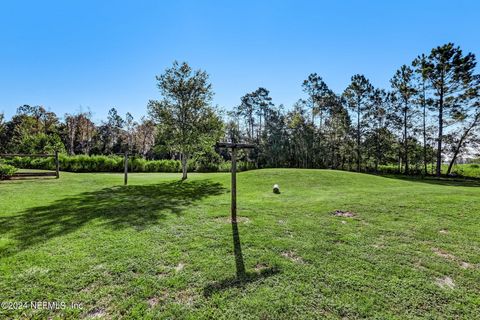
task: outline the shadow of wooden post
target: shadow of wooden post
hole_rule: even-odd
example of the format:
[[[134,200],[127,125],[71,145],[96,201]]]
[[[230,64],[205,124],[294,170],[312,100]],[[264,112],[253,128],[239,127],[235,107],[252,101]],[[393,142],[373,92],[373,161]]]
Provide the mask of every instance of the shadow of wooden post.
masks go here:
[[[233,146],[231,156],[231,216],[232,232],[234,248],[234,252],[236,267],[236,271],[237,279],[243,281],[246,277],[244,262],[241,247],[240,237],[238,227],[237,221],[236,188],[236,150]]]
[[[239,232],[237,222],[232,221],[232,231],[234,248],[234,252],[236,267],[236,275],[238,280],[242,281],[246,278],[246,274],[241,245]]]

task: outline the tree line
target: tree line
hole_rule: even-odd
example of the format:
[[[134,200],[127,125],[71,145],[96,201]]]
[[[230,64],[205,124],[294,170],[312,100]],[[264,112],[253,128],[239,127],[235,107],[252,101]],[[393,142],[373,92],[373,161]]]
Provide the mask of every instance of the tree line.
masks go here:
[[[409,64],[402,65],[393,75],[388,89],[377,88],[362,74],[353,75],[350,83],[341,94],[333,92],[319,74],[312,73],[301,84],[307,98],[298,100],[290,110],[286,111],[283,105],[275,106],[266,88],[260,88],[243,96],[239,105],[230,114],[230,120],[227,124],[227,135],[230,140],[244,140],[255,143],[259,146],[252,156],[260,166],[275,167],[330,168],[360,171],[379,171],[382,165],[395,166],[398,172],[409,174],[429,174],[429,168],[437,175],[441,175],[441,165],[448,161],[447,175],[451,172],[453,166],[460,156],[478,154],[480,127],[480,77],[475,71],[476,59],[473,53],[464,54],[458,46],[450,43],[432,49],[430,53],[420,55]]]
[[[333,92],[318,73],[312,73],[300,84],[305,95],[289,108],[281,104],[275,105],[268,89],[259,88],[241,97],[239,105],[226,112],[212,105],[213,90],[207,72],[200,70],[194,70],[186,63],[175,63],[156,79],[162,99],[150,101],[147,107],[148,115],[136,121],[129,112],[122,117],[114,107],[110,110],[106,120],[94,124],[91,112],[80,112],[64,115],[63,119],[41,106],[22,105],[8,122],[0,113],[0,153],[37,153],[57,150],[72,154],[111,154],[127,152],[151,159],[178,159],[182,161],[183,177],[187,178],[187,161],[192,159],[208,163],[219,162],[230,159],[224,150],[214,150],[215,142],[222,140],[254,143],[257,147],[241,156],[261,167],[328,168],[347,170],[381,172],[386,166],[404,174],[441,174],[441,165],[448,162],[447,175],[460,156],[477,154],[480,143],[480,75],[476,73],[476,59],[473,53],[464,54],[459,46],[449,43],[432,49],[429,54],[421,54],[411,62],[400,67],[392,76],[389,88],[375,88],[366,76],[359,74],[352,76],[350,84],[340,93]]]

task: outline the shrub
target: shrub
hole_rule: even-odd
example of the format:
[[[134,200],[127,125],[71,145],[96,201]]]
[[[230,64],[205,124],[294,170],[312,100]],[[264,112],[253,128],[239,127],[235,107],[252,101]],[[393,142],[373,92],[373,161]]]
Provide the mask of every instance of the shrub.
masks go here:
[[[60,168],[62,171],[77,172],[123,172],[124,168],[124,157],[115,155],[105,156],[107,155],[78,155],[70,156],[63,154],[59,155]],[[181,172],[181,162],[178,160],[149,160],[139,157],[129,157],[129,172],[165,172],[176,173]],[[231,167],[231,163],[223,161],[219,155],[205,154],[188,161],[187,165],[189,172],[229,172]],[[39,158],[31,157],[15,157],[4,161],[4,162],[18,168],[32,169],[55,170],[55,161],[54,157]],[[241,171],[255,169],[255,164],[248,162],[238,161],[236,170]]]
[[[17,168],[11,165],[3,163],[0,163],[0,179],[2,179],[2,180],[9,177],[13,175],[17,172]]]
[[[211,151],[205,151],[200,153],[193,159],[192,164],[192,170],[199,172],[217,172],[222,161],[223,160],[219,154],[215,152]]]

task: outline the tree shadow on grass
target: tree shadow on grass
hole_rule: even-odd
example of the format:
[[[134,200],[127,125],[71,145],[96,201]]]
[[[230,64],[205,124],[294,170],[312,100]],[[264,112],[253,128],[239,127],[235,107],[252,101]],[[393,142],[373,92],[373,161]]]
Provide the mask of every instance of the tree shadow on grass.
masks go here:
[[[277,267],[271,267],[255,272],[246,272],[243,278],[239,279],[238,277],[232,277],[219,281],[209,284],[203,289],[203,293],[204,297],[209,297],[216,293],[222,292],[231,288],[243,288],[246,284],[257,282],[280,273],[280,269]]]
[[[49,205],[30,208],[15,216],[0,217],[0,230],[17,242],[15,246],[0,249],[0,255],[12,254],[53,238],[71,233],[93,220],[99,221],[102,226],[114,229],[133,228],[141,230],[164,219],[169,214],[178,215],[190,205],[204,198],[225,193],[226,189],[219,183],[215,183],[207,180],[196,180],[192,181],[183,181],[167,182],[151,185],[135,185],[107,188],[92,192],[87,192],[58,200]]]
[[[424,176],[426,177],[417,176],[391,175],[390,175],[380,175],[386,178],[406,181],[438,185],[449,186],[472,187],[480,187],[480,179],[472,178],[463,178],[443,177]]]

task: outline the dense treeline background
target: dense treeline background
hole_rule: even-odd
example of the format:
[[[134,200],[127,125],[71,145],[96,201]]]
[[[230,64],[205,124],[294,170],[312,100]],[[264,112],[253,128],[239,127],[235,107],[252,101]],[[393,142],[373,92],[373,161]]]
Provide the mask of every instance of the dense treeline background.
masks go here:
[[[226,113],[211,105],[213,91],[206,72],[200,70],[194,71],[185,63],[176,63],[157,79],[162,99],[148,103],[148,116],[135,120],[130,113],[122,116],[112,107],[106,120],[94,124],[90,111],[67,114],[62,118],[43,107],[25,105],[18,108],[17,114],[7,121],[0,113],[0,153],[42,153],[58,150],[69,155],[112,155],[125,152],[136,155],[137,161],[158,159],[178,160],[175,171],[182,171],[185,179],[187,170],[216,170],[227,168],[228,152],[214,149],[215,142],[221,140],[256,143],[257,148],[243,155],[243,159],[261,167],[327,168],[347,170],[379,172],[399,172],[407,174],[450,174],[455,163],[473,160],[479,154],[480,140],[480,75],[475,73],[476,59],[473,53],[464,54],[460,48],[452,44],[446,44],[419,56],[411,62],[400,67],[392,76],[390,88],[375,88],[366,76],[358,74],[351,77],[351,82],[343,92],[333,92],[321,76],[315,73],[308,75],[301,85],[305,95],[292,106],[275,105],[267,88],[259,88],[241,97],[239,105]]]

